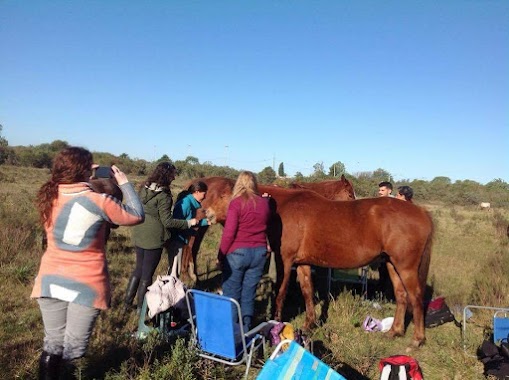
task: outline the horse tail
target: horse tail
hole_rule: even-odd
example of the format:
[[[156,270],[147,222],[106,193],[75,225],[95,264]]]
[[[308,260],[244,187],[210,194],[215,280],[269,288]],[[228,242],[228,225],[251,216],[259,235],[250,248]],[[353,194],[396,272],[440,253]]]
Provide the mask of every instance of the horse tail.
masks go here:
[[[434,225],[431,216],[428,211],[427,215],[430,221],[431,229],[426,241],[423,253],[421,257],[421,260],[418,271],[419,281],[424,295],[426,289],[427,279],[429,271],[430,265],[432,247],[433,243],[434,231]]]

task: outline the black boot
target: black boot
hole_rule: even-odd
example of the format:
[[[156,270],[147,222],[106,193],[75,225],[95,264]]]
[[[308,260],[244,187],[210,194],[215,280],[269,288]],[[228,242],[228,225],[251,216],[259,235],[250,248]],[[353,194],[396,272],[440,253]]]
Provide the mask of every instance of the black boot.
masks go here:
[[[78,377],[76,374],[78,371],[75,360],[67,359],[63,359],[62,361],[62,365],[61,374],[59,380],[74,380],[78,378],[82,378],[81,377],[78,373]]]
[[[146,292],[147,292],[147,287],[151,285],[151,281],[143,280],[141,280],[137,291],[137,312],[140,313],[142,308]]]
[[[128,282],[126,293],[124,300],[124,308],[129,309],[132,305],[135,295],[136,295],[140,280],[139,278],[135,276],[131,276]]]
[[[39,380],[59,380],[60,367],[62,356],[60,355],[51,354],[45,351],[43,351],[40,358],[39,365]]]

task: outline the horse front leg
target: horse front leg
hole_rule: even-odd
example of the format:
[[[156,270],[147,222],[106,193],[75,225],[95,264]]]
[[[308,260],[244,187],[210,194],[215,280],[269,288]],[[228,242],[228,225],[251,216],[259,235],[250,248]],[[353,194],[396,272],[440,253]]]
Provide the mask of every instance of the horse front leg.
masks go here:
[[[288,288],[291,272],[292,263],[284,263],[284,271],[282,280],[278,290],[278,293],[276,299],[276,310],[274,318],[278,321],[282,321],[282,312],[283,306]]]
[[[391,282],[393,286],[396,303],[396,309],[393,323],[391,328],[387,334],[392,338],[398,336],[403,336],[405,329],[405,315],[407,307],[407,293],[402,281],[399,275],[396,271],[393,264],[389,262],[386,263]]]
[[[311,265],[298,265],[297,268],[297,274],[303,297],[305,302],[306,312],[306,319],[304,324],[303,329],[308,330],[315,326],[316,322],[316,317],[314,309],[313,294],[313,284],[311,274]]]
[[[180,267],[181,272],[180,274],[183,278],[187,278],[190,264],[192,260],[191,251],[194,240],[192,236],[191,238],[187,244],[182,247],[182,251],[181,268]]]

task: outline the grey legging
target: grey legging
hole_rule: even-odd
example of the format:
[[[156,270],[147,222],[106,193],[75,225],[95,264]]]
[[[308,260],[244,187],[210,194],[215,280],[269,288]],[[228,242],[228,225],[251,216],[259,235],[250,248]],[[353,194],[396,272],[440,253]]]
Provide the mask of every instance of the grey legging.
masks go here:
[[[63,359],[75,359],[84,356],[87,349],[91,333],[100,310],[93,308],[52,298],[39,298],[38,300],[43,320],[45,336],[44,339],[44,351],[56,355],[62,355]]]

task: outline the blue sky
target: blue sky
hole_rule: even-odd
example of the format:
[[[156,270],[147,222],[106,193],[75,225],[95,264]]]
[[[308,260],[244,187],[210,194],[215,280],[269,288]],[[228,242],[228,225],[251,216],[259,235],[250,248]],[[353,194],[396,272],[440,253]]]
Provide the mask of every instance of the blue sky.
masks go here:
[[[341,160],[350,174],[384,168],[397,179],[430,179],[443,175],[455,180],[469,179],[484,183],[499,177],[509,183],[509,0],[419,1],[345,1],[225,1],[221,0],[115,1],[29,1],[2,0],[0,4],[0,124],[10,145],[35,145],[59,139],[94,150],[152,160],[165,154],[177,161],[191,154],[201,161],[255,171],[284,162],[286,174],[311,174],[314,164],[322,162],[327,172],[331,164]]]

